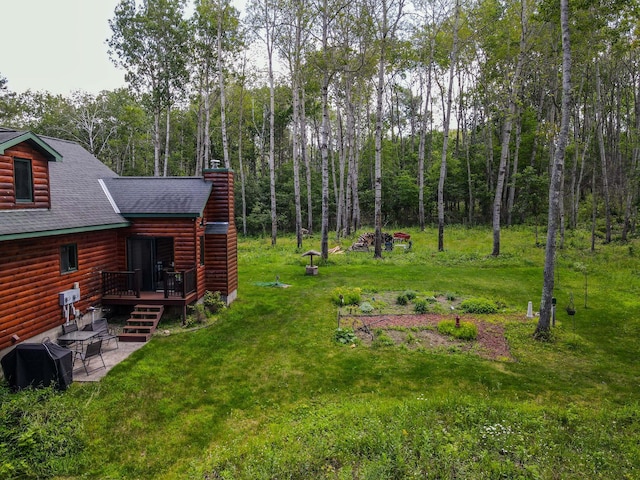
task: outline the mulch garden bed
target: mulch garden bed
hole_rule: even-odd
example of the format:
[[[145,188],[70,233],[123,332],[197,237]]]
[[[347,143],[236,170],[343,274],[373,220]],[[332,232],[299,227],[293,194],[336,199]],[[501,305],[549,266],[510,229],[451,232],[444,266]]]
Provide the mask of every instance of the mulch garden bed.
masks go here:
[[[405,345],[409,349],[426,348],[437,348],[447,351],[457,351],[470,352],[491,360],[513,361],[504,333],[504,325],[485,321],[475,317],[464,315],[459,320],[473,323],[477,326],[478,334],[477,339],[472,341],[463,341],[438,333],[437,326],[440,321],[447,319],[455,320],[455,316],[440,314],[383,314],[368,316],[345,316],[341,318],[341,325],[348,328],[353,327],[362,344],[370,347],[374,341],[375,329],[382,329],[386,336],[392,338],[395,345]],[[368,326],[369,334],[366,329],[358,328],[364,324]]]

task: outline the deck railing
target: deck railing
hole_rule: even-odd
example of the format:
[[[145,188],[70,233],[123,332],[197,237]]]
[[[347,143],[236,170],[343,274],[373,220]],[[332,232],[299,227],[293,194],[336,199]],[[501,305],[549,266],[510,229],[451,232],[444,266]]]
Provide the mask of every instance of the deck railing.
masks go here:
[[[185,298],[190,293],[196,290],[196,272],[195,268],[190,270],[177,272],[171,272],[165,271],[163,280],[165,285],[164,292],[165,298],[172,297],[180,297]]]
[[[128,296],[134,296],[139,298],[141,289],[142,279],[141,270],[137,270],[133,271],[128,271],[112,272],[102,271],[102,283],[103,295]]]
[[[135,297],[140,298],[142,287],[142,275],[140,270],[134,271],[102,272],[102,285],[103,295],[119,296],[124,297]],[[191,293],[196,291],[196,268],[190,270],[173,272],[163,271],[163,290],[165,298],[185,298]]]

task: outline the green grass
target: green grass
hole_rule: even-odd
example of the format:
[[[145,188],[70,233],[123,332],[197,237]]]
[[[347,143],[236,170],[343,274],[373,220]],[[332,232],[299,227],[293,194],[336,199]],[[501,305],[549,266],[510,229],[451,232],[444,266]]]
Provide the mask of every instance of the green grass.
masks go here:
[[[422,478],[638,478],[640,474],[640,369],[637,360],[640,325],[640,262],[636,239],[632,244],[599,246],[596,253],[589,253],[588,236],[581,232],[568,234],[566,249],[559,252],[556,285],[558,312],[552,343],[539,343],[532,338],[536,320],[525,319],[527,302],[540,303],[544,249],[535,247],[533,232],[527,229],[503,229],[501,257],[491,257],[491,230],[447,227],[444,252],[437,252],[437,231],[412,231],[413,251],[395,250],[374,261],[370,252],[335,255],[320,265],[318,277],[305,276],[303,250],[319,248],[319,239],[308,240],[299,252],[293,238],[280,238],[274,249],[266,238],[239,241],[239,298],[213,325],[187,334],[158,337],[121,364],[98,384],[75,384],[59,399],[81,415],[77,422],[86,448],[59,472],[67,478],[195,479]],[[377,348],[353,347],[336,342],[337,310],[331,295],[338,289],[361,288],[367,298],[378,292],[441,292],[459,298],[486,298],[506,305],[506,315],[491,315],[491,321],[503,322],[514,361],[488,361],[470,353],[422,348],[412,350],[381,345]],[[563,311],[573,293],[577,314],[572,318]],[[588,273],[588,308],[584,307],[584,265]],[[290,288],[261,286],[277,277]]]

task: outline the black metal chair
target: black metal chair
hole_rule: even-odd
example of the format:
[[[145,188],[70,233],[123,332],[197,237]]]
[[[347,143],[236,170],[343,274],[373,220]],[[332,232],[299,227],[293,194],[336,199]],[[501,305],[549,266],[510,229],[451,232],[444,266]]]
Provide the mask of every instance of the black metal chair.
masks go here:
[[[91,359],[95,357],[99,357],[103,364],[103,368],[106,369],[106,365],[102,356],[102,339],[99,339],[89,344],[84,352],[80,351],[76,351],[75,356],[77,357],[79,356],[83,364],[87,377],[90,373],[87,367]],[[94,371],[101,367],[99,367],[93,370]]]
[[[100,318],[94,320],[89,324],[82,329],[91,330],[98,333],[97,337],[102,340],[106,341],[108,343],[112,340],[116,340],[116,348],[118,348],[118,337],[109,326],[106,318]]]
[[[66,323],[62,325],[62,329],[63,335],[70,333],[74,331],[79,331],[77,322],[69,322],[71,323]],[[58,339],[57,343],[61,346],[69,348],[77,344],[72,340],[62,340]]]

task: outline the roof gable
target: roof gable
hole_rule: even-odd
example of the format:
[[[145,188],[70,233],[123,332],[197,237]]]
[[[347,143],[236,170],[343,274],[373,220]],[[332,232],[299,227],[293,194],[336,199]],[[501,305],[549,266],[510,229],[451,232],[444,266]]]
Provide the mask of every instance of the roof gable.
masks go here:
[[[37,137],[65,160],[49,163],[49,173],[51,202],[49,209],[0,210],[0,241],[23,238],[57,235],[76,232],[122,227],[128,225],[128,221],[115,211],[99,182],[100,178],[111,177],[117,175],[89,152],[77,143],[50,137]],[[0,129],[0,145],[6,145],[26,133],[5,129]]]
[[[212,189],[212,183],[205,181],[200,177],[113,177],[104,179],[105,184],[119,211],[125,217],[163,216],[172,217],[202,217]]]
[[[6,150],[21,143],[27,143],[34,148],[38,150],[50,161],[62,161],[62,155],[46,142],[32,132],[25,132],[13,130],[2,129],[0,132],[0,154],[4,154]]]

